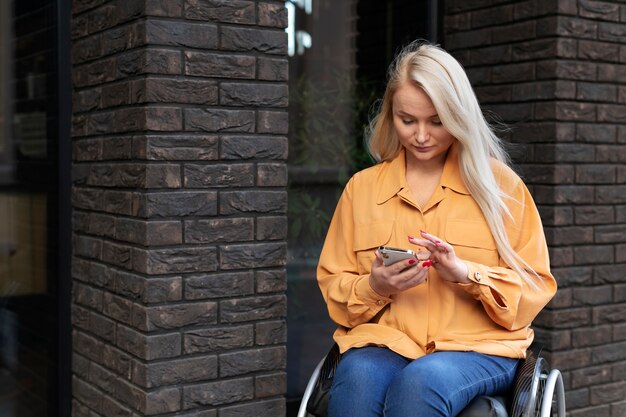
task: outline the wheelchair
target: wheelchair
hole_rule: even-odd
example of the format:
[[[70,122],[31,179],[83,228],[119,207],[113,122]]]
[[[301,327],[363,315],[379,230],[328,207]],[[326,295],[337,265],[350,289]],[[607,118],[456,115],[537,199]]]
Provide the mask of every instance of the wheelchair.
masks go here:
[[[557,369],[549,369],[548,362],[540,355],[542,347],[537,343],[533,343],[528,349],[526,357],[518,367],[512,391],[505,397],[478,396],[456,417],[553,417],[555,410],[558,417],[565,417],[566,411],[564,387],[561,372]],[[330,351],[317,365],[308,381],[299,409],[297,417],[309,417],[313,415],[307,412],[307,405],[317,384],[331,381],[338,358],[338,347],[335,343]]]

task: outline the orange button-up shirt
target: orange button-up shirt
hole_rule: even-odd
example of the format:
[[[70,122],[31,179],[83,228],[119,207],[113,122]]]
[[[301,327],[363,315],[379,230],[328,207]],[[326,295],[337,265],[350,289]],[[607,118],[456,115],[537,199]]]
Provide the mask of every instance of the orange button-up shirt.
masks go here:
[[[354,175],[346,186],[334,213],[320,258],[317,273],[318,281],[332,320],[340,326],[333,336],[343,353],[350,348],[371,345],[385,346],[403,356],[414,359],[437,350],[473,351],[513,358],[523,358],[533,338],[530,323],[556,292],[556,283],[550,272],[548,251],[540,218],[529,191],[518,176],[504,164],[494,161],[492,166],[497,182],[510,199],[505,199],[513,220],[503,215],[506,231],[513,248],[537,273],[536,286],[531,286],[501,260],[489,228],[481,211],[464,184],[458,166],[457,145],[453,145],[447,156],[439,185],[424,208],[418,205],[408,187],[405,174],[405,154],[403,150],[394,160],[377,164]],[[389,297],[380,296],[369,286],[369,276],[376,249],[381,245],[411,248],[406,236],[419,234],[421,229],[446,240],[469,268],[469,284],[451,283],[440,278],[435,268],[430,268],[428,280],[421,285]]]

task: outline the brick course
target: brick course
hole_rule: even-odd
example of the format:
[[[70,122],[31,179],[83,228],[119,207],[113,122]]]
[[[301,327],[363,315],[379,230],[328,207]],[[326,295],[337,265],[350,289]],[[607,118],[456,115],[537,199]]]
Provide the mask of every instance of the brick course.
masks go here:
[[[624,414],[626,351],[624,341],[626,263],[626,228],[624,175],[626,114],[625,98],[626,6],[622,1],[593,1],[545,0],[494,2],[486,0],[467,1],[453,0],[445,2],[445,45],[466,67],[482,103],[514,128],[509,138],[523,148],[517,161],[519,170],[532,191],[544,222],[554,273],[560,285],[559,293],[534,322],[538,339],[545,344],[551,364],[563,370],[569,411],[572,416],[620,416]]]
[[[286,250],[288,62],[286,56],[286,13],[283,0],[194,1],[190,0],[75,0],[72,5],[73,145],[73,291],[72,314],[73,338],[73,416],[134,416],[177,415],[190,417],[243,416],[281,416],[285,415],[286,368]]]

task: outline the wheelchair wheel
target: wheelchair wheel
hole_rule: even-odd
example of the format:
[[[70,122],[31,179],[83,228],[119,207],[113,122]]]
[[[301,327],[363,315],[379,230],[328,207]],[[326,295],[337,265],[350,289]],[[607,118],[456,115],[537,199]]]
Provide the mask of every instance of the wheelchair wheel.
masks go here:
[[[543,358],[535,356],[535,353],[531,353],[521,365],[521,367],[518,371],[518,375],[515,386],[511,406],[511,417],[540,417],[541,408],[548,370],[547,362]]]

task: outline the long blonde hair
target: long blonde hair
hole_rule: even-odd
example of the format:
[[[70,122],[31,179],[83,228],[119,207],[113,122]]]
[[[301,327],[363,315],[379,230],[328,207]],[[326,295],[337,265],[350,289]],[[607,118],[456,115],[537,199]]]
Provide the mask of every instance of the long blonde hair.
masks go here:
[[[502,192],[494,176],[491,165],[492,158],[510,166],[509,160],[500,140],[485,119],[467,76],[461,65],[448,53],[439,47],[421,42],[414,42],[403,49],[390,67],[387,86],[378,112],[371,122],[366,137],[368,149],[373,158],[379,162],[393,159],[400,152],[402,147],[395,133],[393,125],[392,103],[393,97],[399,86],[409,81],[421,87],[431,99],[443,125],[457,140],[459,148],[459,167],[463,181],[484,215],[495,241],[499,253],[503,260],[532,286],[537,286],[530,276],[537,277],[536,273],[512,248],[506,233],[503,218],[507,216],[512,219],[505,201],[509,196]]]

